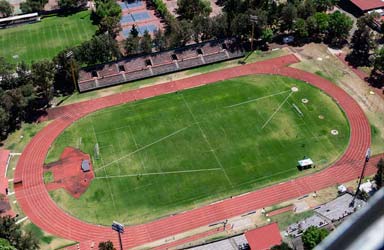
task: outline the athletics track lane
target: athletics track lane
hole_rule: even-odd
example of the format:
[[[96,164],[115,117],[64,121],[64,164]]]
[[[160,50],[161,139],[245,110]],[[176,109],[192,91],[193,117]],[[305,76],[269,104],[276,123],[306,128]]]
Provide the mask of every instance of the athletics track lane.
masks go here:
[[[167,83],[143,88],[57,108],[50,111],[50,117],[55,119],[35,136],[26,147],[18,163],[15,173],[15,178],[24,181],[15,190],[18,203],[32,222],[46,231],[60,237],[80,242],[112,240],[117,245],[117,235],[108,227],[90,224],[73,217],[58,207],[50,197],[43,182],[43,166],[45,158],[50,146],[58,135],[76,120],[94,111],[111,106],[203,85],[239,76],[254,74],[277,74],[291,77],[305,81],[321,89],[333,98],[345,112],[350,124],[351,136],[349,145],[343,156],[332,166],[320,172],[261,189],[213,204],[205,206],[144,224],[132,226],[127,226],[123,238],[123,243],[126,248],[137,246],[206,225],[287,200],[292,199],[329,186],[354,179],[359,176],[366,150],[370,143],[370,126],[363,112],[356,102],[346,92],[327,80],[316,75],[286,66],[300,61],[293,54],[282,57],[213,72]],[[373,173],[374,167],[369,167],[366,173]]]

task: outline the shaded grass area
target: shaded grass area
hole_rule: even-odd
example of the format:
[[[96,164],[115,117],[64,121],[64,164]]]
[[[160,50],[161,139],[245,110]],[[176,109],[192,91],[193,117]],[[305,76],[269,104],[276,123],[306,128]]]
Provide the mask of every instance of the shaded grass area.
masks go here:
[[[52,59],[57,53],[66,48],[78,45],[82,42],[90,39],[97,29],[97,26],[93,25],[90,19],[91,11],[83,11],[64,17],[55,16],[42,19],[41,22],[30,24],[21,25],[19,26],[0,30],[0,57],[4,57],[10,62],[14,63],[24,61],[28,63],[44,59]],[[13,57],[17,55],[17,59]]]
[[[42,230],[37,226],[31,222],[26,222],[24,223],[23,224],[23,229],[27,232],[31,232],[39,241],[39,249],[46,250],[61,249],[64,247],[69,246],[75,244],[75,242],[74,242],[57,237],[45,232]]]
[[[286,230],[287,227],[292,224],[309,217],[313,215],[314,213],[314,211],[310,210],[308,211],[307,211],[300,213],[287,212],[283,213],[270,217],[273,222],[277,222],[280,230]]]
[[[41,123],[26,123],[22,124],[21,128],[10,134],[5,141],[2,142],[3,146],[7,149],[11,150],[12,152],[21,153],[25,147],[29,142],[32,138],[39,131],[50,122],[43,122]]]
[[[68,146],[77,147],[91,156],[96,176],[89,188],[79,199],[74,199],[62,190],[50,191],[52,198],[65,210],[75,216],[94,223],[108,225],[113,219],[128,224],[140,223],[201,205],[307,173],[297,171],[297,161],[305,156],[310,157],[314,160],[317,170],[335,161],[346,148],[349,138],[349,127],[344,115],[331,98],[314,87],[294,79],[277,76],[258,75],[232,79],[180,92],[156,97],[101,110],[79,120],[61,134],[53,144],[45,162],[57,161],[63,149]],[[100,157],[95,159],[95,144],[99,145]],[[339,136],[332,136],[330,132],[333,128],[339,131]],[[299,92],[291,92],[291,86],[298,86]],[[301,110],[303,116],[299,115],[293,104]],[[309,99],[308,105],[301,102],[303,98]],[[319,114],[325,118],[319,120]]]
[[[50,183],[54,181],[54,177],[52,172],[51,171],[47,171],[43,173],[43,179],[45,184]]]

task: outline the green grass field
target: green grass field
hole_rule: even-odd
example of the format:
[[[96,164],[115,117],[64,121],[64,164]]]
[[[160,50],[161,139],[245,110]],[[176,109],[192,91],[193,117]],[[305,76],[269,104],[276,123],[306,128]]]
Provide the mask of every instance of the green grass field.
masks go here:
[[[310,172],[310,171],[299,172],[296,166],[298,160],[306,156],[312,158],[317,166],[315,170],[328,165],[339,157],[345,149],[349,140],[349,125],[343,113],[330,97],[312,86],[293,79],[277,76],[258,75],[232,79],[201,87],[101,110],[79,120],[61,134],[52,146],[45,162],[51,162],[58,159],[65,146],[77,147],[91,155],[96,177],[87,191],[79,199],[75,199],[62,190],[50,191],[52,198],[66,211],[83,220],[99,224],[109,225],[113,219],[128,224],[140,223],[194,207]],[[97,142],[99,146],[99,159],[96,159],[94,147]],[[340,133],[336,137],[329,132],[334,128]],[[298,86],[299,92],[291,92],[291,86]],[[306,105],[301,102],[303,98],[310,100]]]
[[[44,59],[51,59],[60,51],[68,47],[78,45],[82,42],[90,39],[97,29],[97,26],[93,25],[90,19],[90,11],[83,11],[69,16],[63,17],[56,16],[44,18],[41,22],[4,29],[0,29],[0,57],[4,57],[10,62],[16,63],[24,60],[28,63]],[[19,58],[13,58],[16,54]]]

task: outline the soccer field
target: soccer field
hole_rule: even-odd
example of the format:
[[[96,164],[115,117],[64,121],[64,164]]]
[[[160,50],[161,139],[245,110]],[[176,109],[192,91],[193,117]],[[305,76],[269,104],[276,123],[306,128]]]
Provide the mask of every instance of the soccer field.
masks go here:
[[[349,126],[344,114],[333,100],[321,91],[305,83],[289,78],[278,76],[257,75],[236,78],[205,86],[113,107],[96,112],[77,121],[60,135],[52,146],[45,162],[56,161],[65,147],[69,146],[78,147],[85,152],[90,154],[96,176],[89,188],[79,199],[75,199],[62,190],[49,191],[52,197],[64,210],[81,219],[93,223],[109,225],[114,219],[126,224],[136,224],[188,209],[290,178],[305,173],[297,171],[297,161],[305,156],[312,158],[316,165],[316,169],[326,166],[337,159],[345,149],[349,140]],[[94,147],[97,142],[99,146],[99,158],[96,159]],[[332,135],[330,130],[337,130],[339,135]],[[295,86],[299,89],[296,93],[290,89]],[[307,99],[307,103],[303,104],[303,99]]]
[[[41,22],[13,27],[5,29],[0,29],[0,57],[5,57],[8,62],[16,63],[24,60],[27,63],[44,59],[51,59],[60,51],[68,47],[78,45],[82,42],[90,39],[97,29],[97,26],[93,25],[90,19],[90,11],[85,11],[64,17],[55,16],[42,19]]]

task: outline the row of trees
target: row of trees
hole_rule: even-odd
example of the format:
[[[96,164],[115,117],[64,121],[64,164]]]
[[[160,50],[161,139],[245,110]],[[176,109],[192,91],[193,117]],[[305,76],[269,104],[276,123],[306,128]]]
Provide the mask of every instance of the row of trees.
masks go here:
[[[371,84],[379,88],[384,87],[384,48],[377,48],[379,38],[381,37],[375,35],[375,34],[368,25],[372,24],[374,19],[377,18],[376,14],[368,14],[358,19],[357,24],[357,28],[354,33],[351,39],[350,46],[350,52],[345,59],[351,64],[356,67],[372,67],[371,75],[369,80]]]

